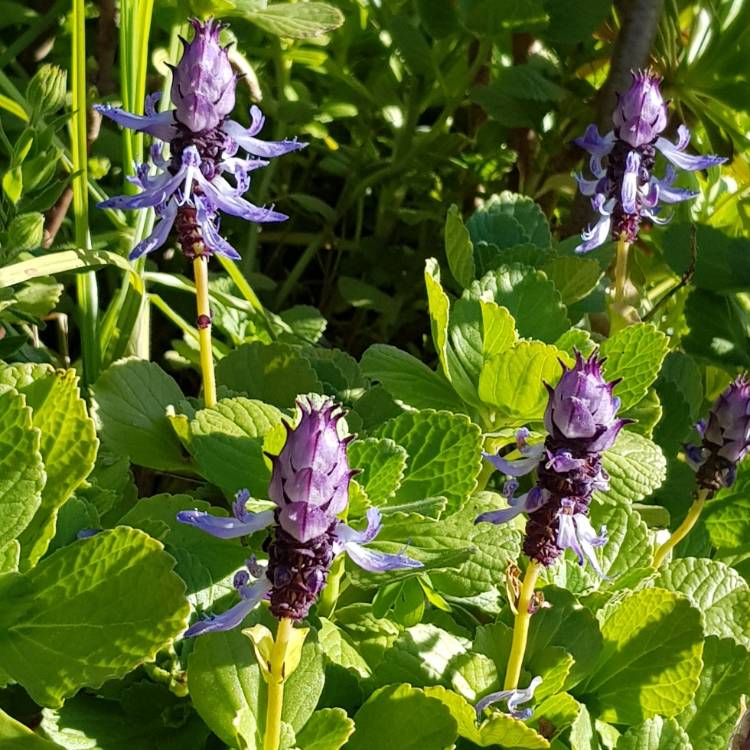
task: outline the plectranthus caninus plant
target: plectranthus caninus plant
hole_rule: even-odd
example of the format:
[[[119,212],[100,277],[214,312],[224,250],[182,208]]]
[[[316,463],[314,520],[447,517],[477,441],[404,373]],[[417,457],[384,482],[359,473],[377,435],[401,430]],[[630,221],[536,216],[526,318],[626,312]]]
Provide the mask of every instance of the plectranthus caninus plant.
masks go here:
[[[521,589],[513,633],[513,644],[506,673],[505,690],[514,690],[518,685],[531,615],[533,610],[534,586],[541,568],[551,566],[566,549],[572,549],[582,566],[586,560],[600,576],[604,576],[596,556],[596,549],[607,543],[606,528],[594,529],[589,518],[589,508],[594,490],[608,489],[608,476],[601,463],[601,453],[613,445],[620,431],[630,420],[616,417],[621,400],[612,393],[619,380],[605,381],[601,371],[602,361],[595,352],[587,359],[575,351],[575,361],[571,369],[562,363],[563,373],[556,387],[547,386],[549,398],[543,419],[548,434],[543,444],[529,446],[526,441],[528,431],[522,429],[517,436],[519,449],[524,457],[516,462],[498,456],[485,454],[485,458],[506,475],[518,477],[537,469],[537,484],[525,495],[512,497],[518,483],[511,479],[506,494],[510,495],[509,508],[482,513],[475,522],[503,523],[522,513],[528,514],[523,549],[530,560]]]
[[[272,209],[255,206],[241,196],[249,189],[251,172],[267,165],[270,158],[303,148],[306,144],[293,140],[266,142],[257,137],[265,122],[257,105],[250,108],[251,124],[248,129],[228,117],[234,108],[237,77],[232,68],[227,51],[218,41],[223,25],[214,19],[202,23],[193,18],[194,38],[190,43],[183,39],[183,56],[173,71],[171,97],[174,108],[163,112],[155,111],[159,94],[148,97],[145,116],[137,115],[109,105],[96,105],[97,110],[123,127],[151,135],[159,140],[149,150],[155,174],[149,164],[138,165],[136,176],[129,180],[142,190],[137,194],[115,196],[100,203],[100,207],[127,209],[153,208],[159,219],[152,233],[133,248],[129,258],[135,259],[164,245],[173,227],[182,252],[189,259],[204,255],[217,254],[236,260],[240,255],[219,233],[220,213],[230,214],[252,222],[274,222],[286,220],[287,216]],[[169,146],[169,153],[165,158],[163,142]],[[236,156],[241,148],[248,156]]]
[[[660,216],[661,204],[671,204],[695,198],[698,192],[674,187],[677,174],[674,167],[688,171],[702,170],[725,162],[723,157],[691,155],[685,152],[690,140],[690,132],[684,124],[677,126],[677,142],[673,143],[661,135],[668,125],[668,107],[660,92],[661,77],[651,70],[632,72],[633,81],[629,90],[619,97],[613,116],[614,129],[602,137],[594,123],[588,127],[583,137],[573,140],[576,144],[591,154],[589,164],[593,179],[575,175],[581,192],[592,197],[592,204],[600,216],[596,224],[582,233],[582,243],[576,248],[577,252],[585,253],[601,245],[610,238],[632,244],[637,238],[641,222],[644,218],[659,224],[668,222],[669,217]],[[653,173],[657,150],[669,161],[663,178],[657,178]]]
[[[354,436],[342,434],[342,411],[332,400],[314,395],[298,399],[300,420],[294,429],[286,422],[287,440],[279,455],[271,457],[274,466],[268,494],[277,507],[272,511],[252,513],[245,508],[249,497],[246,491],[239,492],[233,505],[234,517],[218,517],[206,512],[189,510],[178,513],[178,520],[221,538],[239,537],[270,527],[274,530],[264,546],[269,558],[267,567],[260,566],[253,558],[235,577],[235,585],[241,597],[240,602],[219,616],[198,621],[186,631],[186,636],[230,629],[239,625],[249,612],[265,598],[270,599],[270,611],[278,619],[288,618],[296,622],[304,618],[324,587],[333,559],[343,553],[365,570],[376,572],[405,568],[420,568],[422,564],[404,554],[387,554],[365,548],[381,530],[380,512],[373,507],[367,511],[367,528],[361,531],[353,529],[338,518],[348,507],[350,479],[357,472],[349,467],[346,448]],[[251,575],[257,578],[254,584],[249,583]]]
[[[696,488],[695,498],[683,522],[657,550],[654,559],[654,567],[658,568],[664,561],[669,553],[692,529],[700,516],[706,501],[722,488],[734,485],[738,465],[750,453],[750,382],[746,374],[741,374],[730,383],[713,403],[707,418],[699,421],[696,428],[701,438],[700,445],[690,444],[685,446],[686,458],[696,473]]]

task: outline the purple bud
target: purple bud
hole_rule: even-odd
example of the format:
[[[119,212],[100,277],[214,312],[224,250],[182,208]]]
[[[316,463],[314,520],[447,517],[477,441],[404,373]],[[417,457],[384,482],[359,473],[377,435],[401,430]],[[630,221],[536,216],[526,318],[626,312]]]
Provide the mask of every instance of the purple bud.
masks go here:
[[[192,42],[184,42],[183,56],[174,71],[171,94],[176,110],[176,120],[194,133],[199,133],[218,127],[233,109],[235,102],[236,77],[232,68],[226,49],[220,46],[219,39],[222,24],[212,18],[204,24],[194,18],[191,22],[195,32]]]
[[[326,532],[348,504],[349,483],[353,473],[349,465],[346,451],[350,438],[341,436],[339,426],[342,413],[332,400],[319,397],[304,397],[297,402],[302,417],[294,429],[287,426],[288,435],[284,447],[278,456],[273,458],[273,469],[269,492],[270,497],[279,507],[278,520],[281,527],[299,542],[306,542]]]
[[[613,114],[613,119],[617,136],[635,148],[651,143],[662,133],[667,124],[667,106],[660,92],[661,77],[649,69],[643,72],[632,73],[633,81],[629,90],[619,97],[618,104]]]
[[[611,395],[615,382],[607,382],[601,375],[601,362],[594,353],[586,361],[580,353],[575,352],[575,365],[570,370],[563,364],[563,374],[555,389],[548,386],[549,400],[544,419],[546,429],[557,442],[573,441],[578,449],[590,453],[603,451],[611,447],[622,427],[628,421],[614,418],[620,405],[620,399]]]
[[[732,463],[740,463],[750,450],[750,382],[744,374],[729,385],[715,402],[710,410],[703,437],[707,447],[716,446],[716,453]]]

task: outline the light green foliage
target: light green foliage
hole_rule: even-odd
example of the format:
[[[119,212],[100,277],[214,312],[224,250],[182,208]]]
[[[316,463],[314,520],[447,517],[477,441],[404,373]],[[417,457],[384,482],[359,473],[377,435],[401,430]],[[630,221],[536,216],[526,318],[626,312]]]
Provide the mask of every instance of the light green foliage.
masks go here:
[[[380,438],[389,438],[406,450],[408,459],[404,477],[396,497],[402,501],[420,500],[428,497],[443,496],[447,498],[449,510],[457,509],[474,489],[481,466],[481,431],[465,417],[443,411],[426,410],[419,412],[408,412],[387,422],[375,431],[374,436]]]
[[[567,317],[567,310],[554,284],[543,272],[518,263],[511,263],[500,267],[486,274],[480,281],[473,283],[470,290],[473,297],[477,299],[487,299],[507,308],[515,320],[518,332],[522,337],[533,338],[549,343],[553,342],[569,328],[570,322]]]
[[[666,460],[659,446],[652,441],[626,428],[620,432],[614,445],[602,455],[602,463],[610,478],[609,483],[610,487],[606,492],[596,491],[595,497],[606,503],[633,503],[647,498],[660,487],[666,476]]]
[[[445,249],[449,267],[453,276],[462,287],[468,287],[475,276],[475,267],[472,242],[457,207],[453,204],[447,214],[444,233]]]
[[[371,502],[376,505],[387,504],[398,490],[402,482],[408,458],[407,450],[390,439],[366,438],[352,442],[348,449],[348,457],[351,468],[361,469],[361,473],[357,478],[358,483],[362,486]]]
[[[301,731],[296,735],[296,744],[300,750],[338,750],[345,745],[354,730],[354,722],[349,718],[344,710],[339,708],[325,708],[314,712]]]
[[[633,727],[620,737],[616,746],[616,750],[693,750],[689,738],[685,732],[673,718],[664,718],[657,716],[644,722],[640,726]]]
[[[33,426],[31,409],[26,405],[25,398],[12,388],[2,385],[0,389],[0,501],[0,546],[5,545],[15,538],[30,522],[41,501],[41,492],[45,482],[44,467],[39,449],[41,435],[39,429]]]
[[[33,411],[33,426],[39,430],[41,437],[39,447],[44,463],[47,480],[42,492],[41,503],[30,523],[22,533],[19,540],[22,547],[22,567],[34,564],[45,552],[55,532],[55,525],[58,511],[93,469],[98,446],[93,420],[89,417],[85,403],[79,393],[77,376],[73,370],[52,372],[18,388]]]
[[[705,639],[703,654],[703,668],[698,689],[688,705],[677,717],[679,724],[687,732],[695,750],[725,750],[740,713],[740,697],[747,693],[747,675],[750,668],[750,652],[744,647],[738,645],[731,640],[710,636]]]
[[[498,746],[529,750],[541,750],[550,746],[548,741],[522,722],[498,711],[489,710],[492,715],[477,724],[476,710],[463,697],[443,687],[426,687],[424,693],[429,697],[439,700],[448,708],[458,727],[458,734],[480,747],[494,747]]]
[[[554,386],[559,379],[562,371],[558,359],[568,360],[565,354],[553,346],[539,342],[531,342],[521,341],[510,349],[500,353],[488,361],[482,369],[479,382],[479,395],[484,402],[497,408],[499,417],[509,424],[520,426],[529,422],[541,420],[548,401],[548,396],[544,383]]]
[[[702,614],[706,634],[726,638],[731,638],[741,645],[750,648],[750,588],[747,583],[735,570],[720,562],[704,558],[684,558],[674,560],[660,569],[655,585],[685,594]]]
[[[562,301],[565,305],[570,305],[586,297],[596,286],[602,275],[602,270],[598,262],[592,259],[567,256],[553,258],[543,265],[542,269],[549,279],[553,282],[560,294]]]
[[[217,364],[216,371],[217,384],[225,386],[233,391],[284,409],[291,408],[298,394],[322,391],[322,385],[312,366],[303,355],[302,351],[290,345],[278,343],[266,345],[258,342],[243,345],[230,353]]]
[[[264,439],[268,437],[277,429],[282,429],[282,412],[275,407],[263,402],[242,397],[220,399],[216,405],[197,411],[189,424],[188,445],[198,470],[206,479],[219,487],[230,497],[243,488],[248,489],[253,497],[266,499],[270,478],[270,462],[263,454],[267,448]]]
[[[106,680],[123,676],[140,663],[150,660],[185,628],[188,611],[183,582],[172,572],[174,560],[164,553],[162,545],[139,530],[118,527],[61,549],[41,562],[29,572],[3,580],[3,600],[7,603],[0,615],[0,655],[4,669],[41,705],[56,706],[82,686],[98,687]],[[160,582],[158,588],[151,585],[156,579]]]
[[[661,589],[648,589],[627,594],[602,613],[601,631],[604,643],[596,666],[589,679],[575,690],[577,696],[580,690],[584,702],[597,707],[597,714],[605,721],[633,724],[659,714],[666,717],[675,716],[688,705],[697,687],[702,664],[703,637],[699,611],[693,608],[686,597]]]
[[[104,748],[112,750],[202,750],[210,731],[195,712],[189,709],[184,700],[180,700],[164,686],[145,681],[138,681],[123,689],[120,702],[83,694],[71,698],[60,710],[44,709],[41,725],[44,732],[60,746],[69,750],[84,748]]]
[[[93,387],[93,415],[104,446],[114,454],[129,456],[133,463],[150,468],[180,472],[185,470],[186,462],[180,443],[173,431],[166,416],[167,409],[182,402],[184,397],[175,381],[154,363],[133,359],[126,359],[118,362],[107,369]]]
[[[625,413],[645,396],[648,388],[656,379],[668,349],[668,338],[652,324],[640,323],[622,329],[613,336],[602,343],[600,347],[600,356],[607,358],[602,371],[607,380],[622,378],[622,382],[613,391],[621,400],[621,413]]]
[[[347,750],[392,750],[395,746],[401,750],[423,750],[427,748],[446,748],[451,746],[457,736],[457,723],[446,706],[442,702],[407,684],[387,686],[375,691],[354,716],[355,732],[347,744]]]
[[[362,359],[362,369],[365,375],[381,383],[397,402],[416,409],[450,409],[456,411],[463,411],[463,406],[448,382],[441,374],[433,371],[422,362],[406,352],[388,345],[375,344],[366,351]]]

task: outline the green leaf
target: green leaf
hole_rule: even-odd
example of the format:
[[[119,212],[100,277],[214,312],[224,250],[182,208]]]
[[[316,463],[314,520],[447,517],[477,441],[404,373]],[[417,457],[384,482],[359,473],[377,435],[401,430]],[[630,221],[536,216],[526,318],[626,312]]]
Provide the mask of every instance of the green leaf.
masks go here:
[[[45,473],[40,451],[40,431],[32,425],[32,410],[27,407],[23,396],[3,384],[0,388],[0,473],[0,547],[5,545],[25,529],[41,503],[41,493],[45,483]]]
[[[374,672],[375,686],[408,681],[414,687],[437,685],[449,686],[454,660],[470,648],[470,642],[431,624],[422,623],[404,630],[401,634],[386,652],[383,660]]]
[[[314,637],[314,631],[307,638],[302,649],[301,659],[298,666],[284,684],[284,703],[282,711],[282,720],[291,726],[295,732],[299,731],[306,723],[314,711],[323,689],[325,679],[323,653],[320,645]]]
[[[746,677],[750,668],[750,651],[728,639],[720,639],[714,636],[708,636],[705,641],[703,653],[703,667],[697,692],[677,719],[690,738],[694,748],[702,750],[725,750],[740,714],[741,696],[747,692]]]
[[[265,705],[260,691],[265,689],[253,651],[247,639],[238,629],[223,632],[206,634],[196,639],[195,646],[188,659],[188,672],[190,684],[190,694],[194,707],[211,730],[225,743],[234,747],[246,746],[251,750],[261,747],[262,728],[266,721],[262,715]]]
[[[457,282],[463,287],[468,287],[475,277],[475,267],[472,241],[462,219],[461,214],[457,206],[453,205],[448,210],[444,232],[445,250],[450,270]]]
[[[686,352],[716,363],[724,368],[745,367],[750,366],[750,331],[744,310],[733,296],[714,293],[704,289],[693,289],[690,294],[685,305],[685,319],[690,329],[689,334],[681,339]]]
[[[166,549],[177,561],[176,570],[185,583],[189,600],[194,608],[205,611],[212,607],[219,598],[236,594],[232,582],[234,573],[244,565],[248,552],[239,539],[229,540],[216,538],[192,526],[177,522],[178,511],[194,509],[212,512],[216,515],[227,516],[226,512],[188,495],[160,494],[152,497],[140,499],[134,507],[122,517],[120,523],[145,531],[163,543]]]
[[[553,282],[541,271],[516,263],[502,266],[488,273],[480,280],[471,284],[470,295],[476,299],[483,299],[493,301],[506,308],[514,318],[519,335],[528,338],[534,338],[551,344],[571,326],[567,316],[567,310]]]
[[[703,558],[682,558],[673,561],[661,568],[654,584],[686,595],[702,615],[706,634],[730,638],[750,649],[750,631],[747,626],[750,621],[750,588],[745,580],[732,568],[720,562]]]
[[[425,687],[425,695],[439,700],[446,706],[457,723],[458,734],[479,747],[511,747],[515,750],[541,750],[549,747],[549,742],[532,729],[520,721],[504,714],[497,712],[477,726],[476,710],[462,696],[441,686]]]
[[[472,215],[467,224],[473,244],[483,241],[501,248],[528,242],[541,249],[550,247],[551,237],[548,222],[542,210],[532,199],[527,196],[506,191],[494,196]],[[503,236],[503,230],[506,226],[506,220],[501,217],[510,217],[520,224],[521,232],[520,239],[508,244],[508,238]],[[515,66],[505,71],[517,71],[521,66]],[[525,75],[530,68],[526,67],[520,75]],[[508,72],[504,75],[518,75],[515,73]]]
[[[676,453],[690,429],[698,418],[703,399],[703,383],[700,368],[690,356],[678,351],[672,351],[667,356],[656,383],[656,388],[663,410],[663,415],[655,430],[655,441],[664,448],[666,453]]]
[[[595,259],[567,256],[560,256],[552,259],[540,268],[555,285],[561,296],[563,304],[570,305],[584,298],[595,289],[602,274],[602,268]]]
[[[659,488],[666,477],[666,460],[660,448],[650,440],[628,429],[624,429],[619,434],[614,445],[602,455],[602,463],[610,478],[610,488],[607,492],[596,491],[595,497],[605,503],[625,502],[630,503],[639,501],[650,496]]]
[[[44,554],[55,532],[55,525],[58,511],[94,467],[98,445],[94,423],[87,413],[86,404],[80,396],[77,376],[74,370],[58,370],[19,388],[33,412],[33,424],[41,433],[39,449],[43,459],[47,478],[41,497],[41,503],[33,518],[19,538],[22,549],[22,564],[32,565]]]
[[[138,465],[165,471],[183,472],[187,464],[180,443],[175,435],[166,416],[167,407],[178,404],[185,399],[177,383],[156,364],[136,359],[126,359],[115,363],[103,373],[93,387],[93,415],[104,445],[112,454],[129,456],[132,461]]]
[[[296,744],[300,750],[338,750],[345,745],[354,730],[354,723],[342,708],[326,708],[316,711],[312,715],[301,731],[297,733]]]
[[[11,750],[59,750],[59,746],[44,739],[0,709],[0,745]]]
[[[222,399],[213,406],[197,411],[190,423],[190,451],[202,476],[219,487],[229,496],[246,487],[254,498],[266,498],[271,474],[268,460],[264,456],[264,438],[282,423],[282,414],[276,407],[243,397]]]
[[[715,498],[709,501],[705,507],[703,515],[704,521],[712,544],[723,550],[733,550],[742,548],[748,542],[750,531],[750,466],[746,464],[741,464],[734,484],[728,488],[723,488],[717,492]]]
[[[182,581],[172,571],[174,560],[164,552],[161,544],[137,529],[118,527],[60,549],[43,560],[29,572],[4,579],[3,610],[0,616],[0,660],[5,670],[20,683],[38,704],[55,707],[83,686],[98,687],[107,680],[121,677],[141,663],[150,661],[184,629],[189,611]]]
[[[507,350],[516,343],[517,337],[515,329],[515,321],[507,309],[490,301],[480,300],[480,304],[482,320],[482,351],[485,361]]]
[[[475,488],[477,478],[481,469],[481,431],[469,419],[463,416],[443,411],[424,410],[419,412],[408,412],[388,421],[375,431],[374,437],[391,439],[407,451],[408,461],[405,476],[397,494],[397,499],[403,501],[420,500],[431,497],[442,496],[447,498],[449,510],[458,508]]]
[[[555,346],[573,356],[576,349],[587,357],[597,349],[597,344],[593,341],[589,332],[581,329],[573,328],[566,332],[555,342]]]
[[[203,748],[210,732],[198,715],[190,709],[186,701],[179,699],[164,686],[143,681],[128,685],[122,692],[119,702],[81,693],[68,701],[58,710],[44,709],[41,727],[44,732],[59,745],[70,750],[85,748],[102,748],[109,750],[199,750]]]
[[[358,476],[357,480],[362,486],[371,502],[376,505],[385,504],[392,498],[400,486],[403,478],[408,456],[405,449],[390,439],[366,438],[352,442],[347,450],[350,465],[354,468],[360,468],[362,473]]]
[[[691,263],[691,231],[695,230],[698,250],[690,283],[697,287],[714,292],[732,292],[743,291],[750,287],[750,270],[746,262],[750,248],[750,241],[744,237],[732,237],[722,231],[706,225],[675,224],[669,227],[663,242],[665,258],[677,275],[684,275]]]
[[[616,604],[603,613],[602,632],[604,645],[593,674],[582,688],[586,703],[594,708],[604,721],[633,724],[659,714],[666,717],[675,716],[688,705],[697,687],[700,672],[703,637],[699,613],[686,598],[663,589],[648,589],[627,594]]]
[[[424,692],[407,684],[386,686],[374,692],[354,716],[356,729],[346,746],[348,750],[424,750],[428,748],[449,748],[457,737],[457,725],[450,712],[440,701],[426,696]]]
[[[639,725],[631,728],[619,738],[615,750],[693,750],[688,736],[676,721],[672,718],[665,719],[659,715]]]
[[[607,380],[622,378],[622,382],[615,388],[615,393],[621,400],[621,412],[625,412],[640,401],[646,394],[649,387],[656,379],[669,347],[668,337],[651,324],[639,323],[622,329],[610,338],[604,341],[600,347],[600,356],[607,358],[602,372]]]
[[[607,18],[611,11],[611,3],[607,0],[591,0],[577,8],[575,14],[570,14],[570,6],[566,0],[544,0],[544,10],[549,16],[549,22],[546,28],[539,33],[542,38],[549,41],[553,46],[564,45],[572,45],[589,40],[595,32]],[[578,748],[573,750],[583,750]]]
[[[338,8],[323,2],[306,2],[302,3],[278,3],[269,5],[261,9],[247,9],[242,12],[242,4],[238,5],[242,16],[269,33],[277,36],[300,39],[322,35],[339,27],[344,23],[344,16]]]
[[[277,343],[266,345],[256,341],[241,346],[226,356],[217,364],[216,371],[217,382],[236,392],[281,408],[291,408],[299,394],[321,392],[323,387],[314,370],[301,351],[287,344]],[[303,3],[294,7],[304,7]]]
[[[550,102],[557,101],[564,95],[564,90],[543,75],[541,66],[531,63],[523,63],[505,67],[501,67],[490,85],[495,88],[502,94],[520,99],[525,99],[542,102]],[[510,193],[517,200],[523,200],[527,216],[529,211],[528,206],[535,206],[537,210],[536,219],[540,214],[543,220],[542,210],[527,197]],[[549,231],[546,235],[547,243],[539,246],[545,247],[549,245]],[[505,196],[509,193],[503,193],[501,197]]]
[[[523,341],[487,361],[482,370],[479,381],[479,396],[484,402],[497,408],[499,415],[511,425],[520,425],[542,419],[548,400],[545,383],[553,386],[559,380],[561,373],[559,358],[566,362],[570,361],[568,357],[556,347],[538,342]]]
[[[327,326],[327,322],[318,309],[308,305],[296,305],[280,313],[279,318],[291,328],[291,335],[283,331],[280,337],[282,341],[287,337],[293,343],[305,342],[303,343],[314,344],[320,340]]]
[[[20,545],[17,540],[12,540],[0,547],[0,574],[17,571],[19,566],[20,556]]]
[[[362,679],[370,676],[371,670],[367,662],[359,653],[355,645],[346,632],[326,618],[321,618],[321,626],[317,633],[323,653],[328,660]]]
[[[446,408],[453,411],[462,411],[464,407],[453,389],[441,374],[435,372],[413,356],[393,346],[382,344],[373,344],[363,355],[361,365],[364,374],[374,380],[379,381],[397,402],[416,409],[437,409]]]
[[[577,603],[572,594],[559,587],[544,587],[544,598],[551,606],[540,609],[531,620],[527,650],[528,659],[532,659],[535,654],[540,654],[549,646],[562,647],[574,657],[575,663],[565,687],[570,688],[587,675],[596,662],[602,647],[602,638],[597,620],[589,610]]]
[[[448,327],[449,319],[450,301],[440,282],[440,270],[438,262],[433,258],[428,258],[425,262],[424,278],[426,287],[433,343],[443,369],[444,373],[449,374],[447,359]]]

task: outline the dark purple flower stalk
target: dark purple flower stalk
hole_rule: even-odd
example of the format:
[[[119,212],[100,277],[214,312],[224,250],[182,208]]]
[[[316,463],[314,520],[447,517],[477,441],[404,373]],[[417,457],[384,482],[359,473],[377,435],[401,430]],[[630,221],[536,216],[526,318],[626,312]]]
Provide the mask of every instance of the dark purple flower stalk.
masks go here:
[[[723,163],[725,158],[713,156],[695,156],[684,153],[690,141],[690,131],[683,125],[678,125],[678,141],[674,144],[660,136],[667,126],[668,110],[660,91],[661,77],[650,70],[633,74],[633,82],[629,90],[619,98],[613,116],[614,130],[601,137],[595,124],[590,125],[583,136],[573,141],[592,155],[589,164],[593,179],[585,179],[581,174],[575,177],[583,195],[592,196],[592,204],[600,216],[595,226],[585,230],[576,252],[585,253],[603,244],[610,237],[635,242],[643,217],[657,224],[667,223],[671,217],[659,217],[660,204],[672,204],[697,197],[697,192],[673,187],[677,174],[674,167],[689,171],[701,170]],[[658,179],[652,174],[657,150],[669,161],[664,178]]]
[[[137,245],[130,254],[131,260],[162,247],[174,226],[183,253],[189,259],[214,253],[236,260],[241,256],[219,233],[220,213],[230,214],[255,223],[283,221],[287,216],[272,209],[257,207],[241,197],[249,188],[251,172],[268,164],[267,159],[302,148],[306,145],[293,140],[267,142],[256,138],[265,122],[260,109],[254,105],[250,110],[251,124],[247,129],[228,117],[234,106],[237,78],[232,69],[226,49],[218,43],[222,24],[214,20],[202,23],[194,18],[191,23],[195,32],[192,42],[183,41],[183,56],[174,70],[171,95],[175,109],[160,113],[155,110],[158,94],[148,97],[143,117],[108,105],[94,105],[97,110],[124,127],[149,134],[169,145],[169,155],[165,158],[162,143],[158,142],[150,148],[151,164],[138,165],[135,177],[127,178],[142,190],[136,195],[121,195],[103,201],[99,206],[126,209],[154,208],[159,220],[152,233]],[[246,152],[246,157],[236,156],[240,148]]]
[[[606,382],[601,373],[602,362],[593,353],[587,361],[576,351],[574,366],[569,369],[563,364],[563,374],[555,389],[548,386],[549,398],[544,420],[548,435],[543,445],[529,446],[526,442],[527,430],[520,430],[517,436],[518,449],[524,458],[511,462],[500,456],[485,454],[485,458],[506,475],[517,477],[537,469],[537,484],[524,496],[509,499],[509,508],[485,513],[476,518],[477,522],[503,523],[522,513],[528,514],[524,546],[526,556],[546,566],[551,565],[565,549],[573,549],[581,565],[586,560],[603,576],[594,550],[606,544],[606,529],[595,532],[588,517],[590,501],[594,490],[607,490],[608,477],[601,464],[601,453],[612,446],[619,432],[630,420],[615,418],[621,401],[611,393],[618,381]]]
[[[316,396],[299,398],[300,419],[295,429],[287,424],[287,440],[279,456],[271,456],[273,467],[269,496],[277,506],[276,510],[259,513],[248,512],[246,506],[249,496],[246,490],[239,492],[233,506],[234,518],[222,518],[197,510],[181,511],[177,517],[180,522],[193,525],[214,536],[225,538],[241,536],[269,527],[274,529],[264,548],[268,555],[268,567],[258,565],[254,558],[235,577],[235,586],[242,600],[222,615],[195,623],[186,633],[188,637],[203,633],[230,629],[241,623],[249,612],[264,598],[270,599],[270,611],[278,618],[303,619],[324,587],[333,560],[344,552],[363,569],[373,572],[422,567],[421,563],[403,554],[388,554],[369,550],[364,546],[377,537],[381,527],[381,515],[375,507],[367,511],[367,529],[358,532],[337,518],[348,506],[350,479],[357,472],[349,467],[346,448],[354,436],[342,436],[339,422],[344,413],[331,399]],[[258,579],[249,586],[250,576]]]
[[[712,493],[717,491],[722,487],[729,487],[734,483],[737,466],[746,456],[750,450],[750,382],[745,374],[736,378],[720,395],[710,409],[707,420],[699,422],[697,428],[702,438],[702,444],[685,446],[689,462],[696,470],[696,477],[699,487]]]

